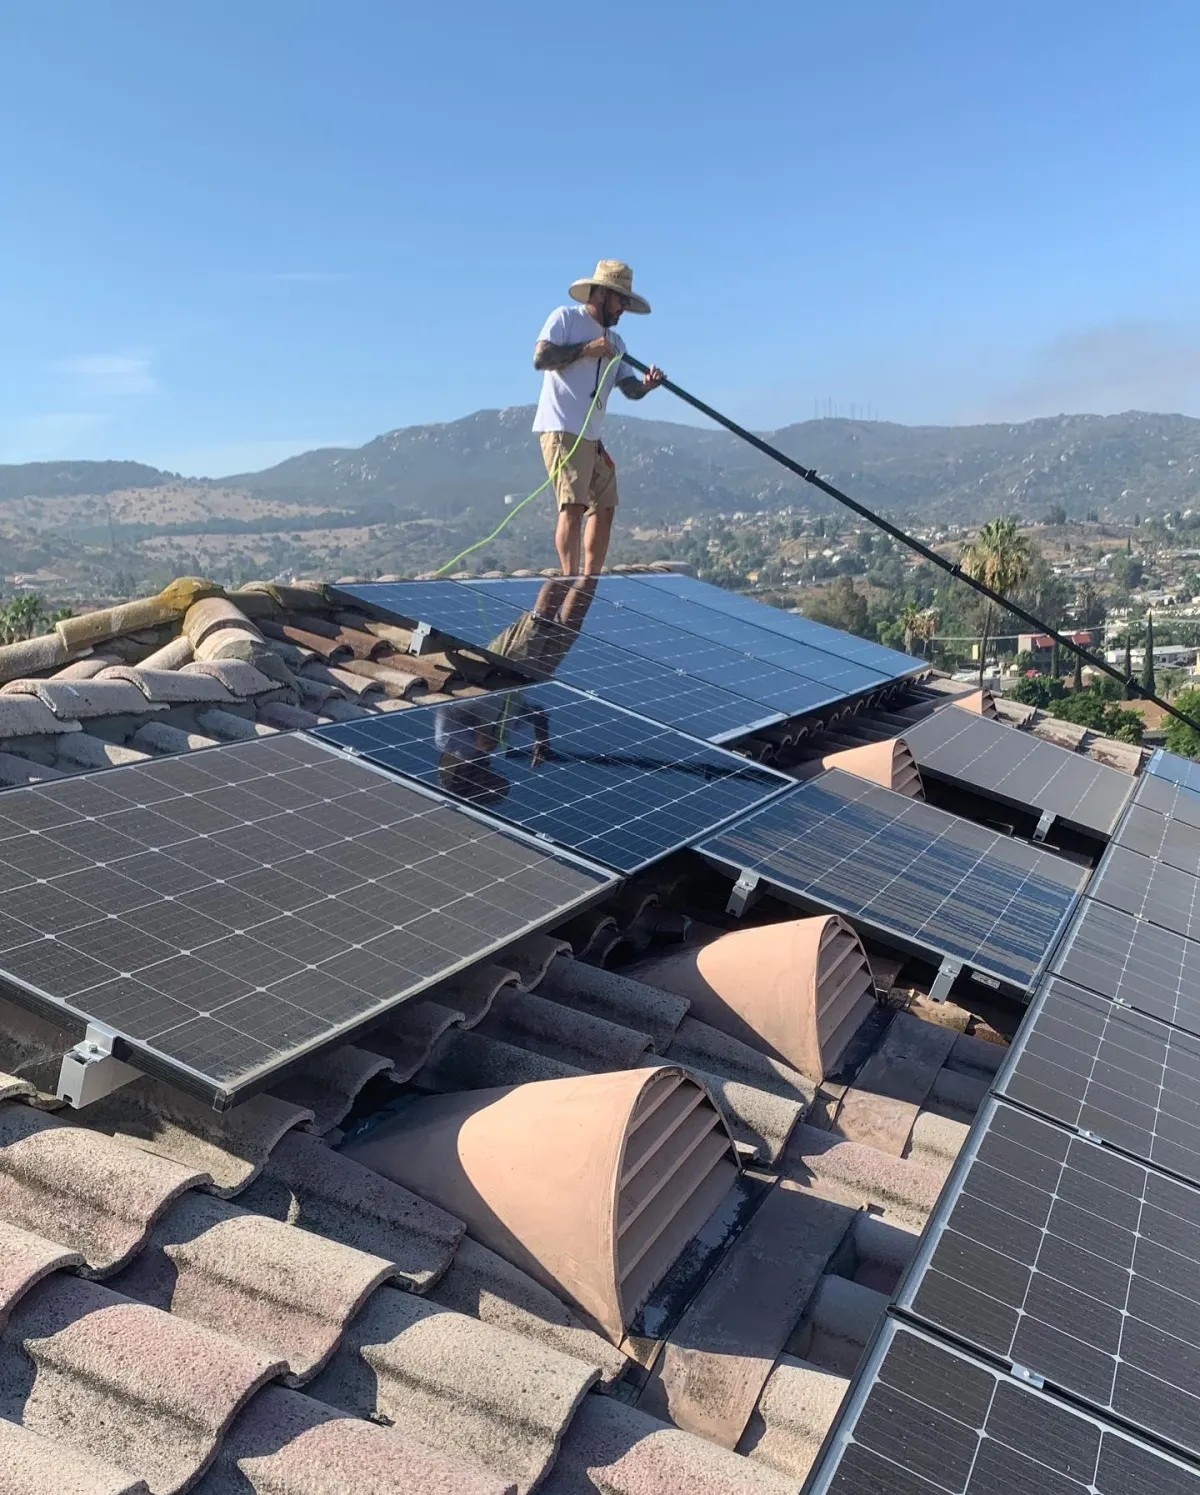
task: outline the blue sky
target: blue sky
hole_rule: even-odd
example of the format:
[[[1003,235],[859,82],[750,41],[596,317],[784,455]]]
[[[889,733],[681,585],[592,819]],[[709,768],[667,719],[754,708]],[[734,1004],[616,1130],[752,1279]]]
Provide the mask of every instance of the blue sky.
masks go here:
[[[732,415],[764,429],[811,416],[827,399],[911,424],[1016,419],[1065,410],[1174,409],[1200,416],[1200,89],[1200,7],[1192,0],[1004,0],[1003,4],[680,0],[637,6],[361,0],[0,0],[0,317],[0,461],[121,456],[207,476],[260,467],[315,445],[358,444],[387,429],[535,399],[531,344],[545,316],[601,255],[629,259],[656,313],[622,324],[633,350]],[[687,409],[660,393],[639,414],[688,419]]]

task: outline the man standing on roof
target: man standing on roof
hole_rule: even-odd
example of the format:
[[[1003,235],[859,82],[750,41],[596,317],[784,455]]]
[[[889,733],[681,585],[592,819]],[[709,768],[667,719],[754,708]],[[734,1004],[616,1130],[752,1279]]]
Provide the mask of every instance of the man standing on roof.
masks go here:
[[[558,501],[556,544],[563,576],[599,574],[607,554],[618,496],[614,466],[600,438],[607,399],[614,383],[628,399],[640,399],[663,382],[664,374],[653,366],[643,379],[628,362],[612,363],[626,351],[624,341],[612,330],[624,312],[649,314],[650,303],[634,293],[632,268],[617,260],[599,260],[594,274],[571,285],[569,295],[583,306],[563,306],[551,313],[535,346],[534,367],[545,374],[533,429],[540,435],[541,449]]]

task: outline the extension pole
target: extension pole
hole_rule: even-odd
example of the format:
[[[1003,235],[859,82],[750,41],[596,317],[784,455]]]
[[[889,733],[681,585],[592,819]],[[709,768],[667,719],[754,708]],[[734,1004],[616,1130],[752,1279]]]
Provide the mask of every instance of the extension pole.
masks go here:
[[[928,546],[822,479],[814,469],[804,467],[770,444],[669,380],[663,379],[662,387],[864,519],[885,532],[955,579],[963,582],[995,605],[1017,617],[1123,685],[1131,694],[1151,702],[1200,734],[1200,723],[1156,694],[1146,690],[1134,679],[1041,621],[1023,607],[1011,601]],[[648,366],[626,353],[623,360],[643,373],[648,372]]]

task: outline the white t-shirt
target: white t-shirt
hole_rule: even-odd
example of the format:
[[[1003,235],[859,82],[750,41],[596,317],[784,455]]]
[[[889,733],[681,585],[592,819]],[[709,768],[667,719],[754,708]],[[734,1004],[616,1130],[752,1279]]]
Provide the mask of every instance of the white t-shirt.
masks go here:
[[[632,365],[623,362],[614,366],[606,376],[586,430],[582,430],[601,372],[609,361],[586,357],[562,369],[546,371],[533,427],[534,432],[568,432],[599,440],[608,397],[617,381],[628,376],[639,377]],[[537,340],[561,345],[585,343],[604,335],[618,353],[624,354],[626,345],[614,329],[604,329],[583,305],[561,306],[549,316]]]

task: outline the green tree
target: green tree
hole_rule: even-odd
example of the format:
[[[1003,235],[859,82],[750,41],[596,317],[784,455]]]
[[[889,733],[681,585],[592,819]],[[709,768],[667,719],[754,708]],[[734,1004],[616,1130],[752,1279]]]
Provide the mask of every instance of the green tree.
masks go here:
[[[993,519],[983,525],[976,539],[963,548],[962,566],[967,574],[1004,596],[1014,591],[1024,583],[1031,569],[1033,558],[1028,539],[1019,533],[1015,518]],[[989,641],[995,625],[995,604],[987,601],[980,645],[979,678],[982,686]]]
[[[872,636],[868,627],[869,611],[866,598],[856,590],[852,579],[848,576],[840,576],[806,607],[807,616],[840,630],[866,637]]]
[[[1147,619],[1145,655],[1141,683],[1143,692],[1148,695],[1155,693],[1156,689],[1154,665],[1154,635],[1152,614],[1147,613]]]
[[[1049,526],[1061,526],[1067,524],[1067,516],[1066,509],[1060,504],[1053,504],[1047,511],[1044,517],[1044,523]]]
[[[1170,751],[1191,759],[1200,758],[1200,733],[1179,719],[1171,717],[1166,732],[1166,746]],[[1182,711],[1200,722],[1200,688],[1190,687],[1179,692],[1174,703]]]

